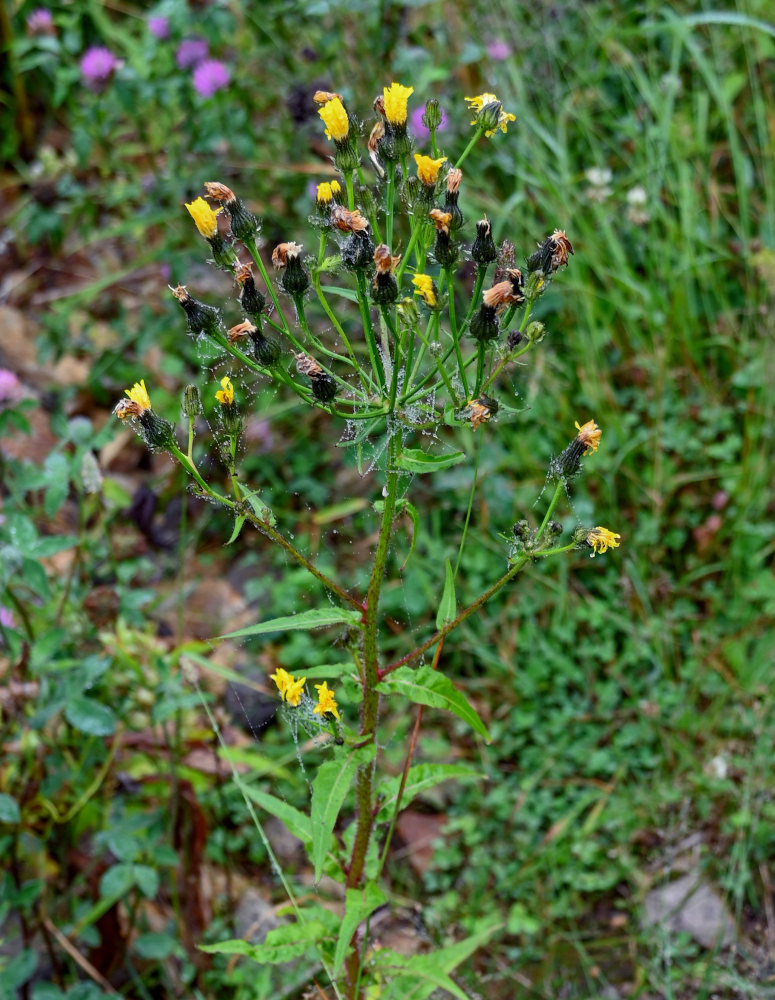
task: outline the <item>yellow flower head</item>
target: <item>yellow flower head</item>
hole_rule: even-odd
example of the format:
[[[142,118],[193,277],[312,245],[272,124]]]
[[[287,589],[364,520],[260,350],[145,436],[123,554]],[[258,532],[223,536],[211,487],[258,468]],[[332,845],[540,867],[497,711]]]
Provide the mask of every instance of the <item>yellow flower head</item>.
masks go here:
[[[222,389],[216,392],[216,398],[221,405],[233,404],[234,400],[234,394],[232,382],[228,376],[224,376],[220,382]]]
[[[330,186],[332,193],[334,197],[338,196],[341,192],[341,186],[338,181],[334,179],[330,182]]]
[[[613,532],[601,526],[597,526],[588,532],[586,538],[587,543],[593,548],[592,558],[596,554],[606,552],[608,548],[612,548],[619,547],[621,535]]]
[[[421,295],[428,306],[434,308],[437,304],[437,297],[431,277],[423,274],[417,274],[413,276],[412,281],[415,287],[415,295]]]
[[[602,431],[592,419],[580,426],[578,422],[574,422],[578,431],[577,440],[586,447],[581,455],[586,455],[597,451],[602,435]]]
[[[184,203],[186,207],[193,219],[200,234],[207,239],[211,239],[216,236],[218,231],[217,220],[217,216],[223,209],[213,210],[207,202],[201,196],[191,203]]]
[[[301,698],[306,681],[306,677],[302,677],[298,679],[291,677],[291,681],[288,685],[284,694],[286,702],[296,708],[300,704]]]
[[[124,390],[126,394],[130,400],[138,405],[142,411],[151,410],[151,402],[143,379],[139,382],[135,383],[131,389]]]
[[[401,126],[406,124],[407,116],[407,102],[409,97],[413,92],[414,87],[406,87],[394,81],[390,87],[383,87],[384,105],[384,114],[389,124]]]
[[[508,122],[516,121],[516,117],[512,114],[504,112],[496,95],[492,93],[483,93],[474,97],[465,97],[469,105],[469,110],[474,111],[475,115],[470,124],[475,125],[478,121],[480,113],[489,105],[498,105],[496,119],[493,108],[493,116],[492,127],[484,131],[487,138],[492,137],[499,127],[506,134]]]
[[[436,184],[442,163],[446,161],[446,157],[435,159],[425,155],[415,154],[415,158],[417,165],[418,177],[423,184],[430,187]]]
[[[317,193],[316,198],[318,205],[324,206],[329,204],[333,199],[334,197],[331,184],[327,182],[322,183],[317,185]]]
[[[339,721],[340,717],[333,691],[329,689],[325,680],[324,683],[313,685],[318,692],[318,703],[313,709],[313,713],[320,714],[331,712]]]
[[[278,667],[275,673],[269,676],[275,683],[280,693],[281,697],[284,697],[289,686],[293,681],[292,675],[282,668]]]
[[[326,127],[326,137],[337,142],[342,142],[347,138],[350,126],[347,113],[340,99],[336,97],[324,104],[318,111]]]

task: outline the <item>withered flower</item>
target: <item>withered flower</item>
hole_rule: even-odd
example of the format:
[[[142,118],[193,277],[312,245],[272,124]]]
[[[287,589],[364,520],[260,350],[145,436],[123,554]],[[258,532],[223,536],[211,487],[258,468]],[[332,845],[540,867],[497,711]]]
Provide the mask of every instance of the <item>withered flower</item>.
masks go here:
[[[369,225],[368,220],[363,217],[358,209],[350,211],[340,205],[336,205],[331,209],[330,216],[330,221],[336,228],[343,232],[352,233],[368,231]]]

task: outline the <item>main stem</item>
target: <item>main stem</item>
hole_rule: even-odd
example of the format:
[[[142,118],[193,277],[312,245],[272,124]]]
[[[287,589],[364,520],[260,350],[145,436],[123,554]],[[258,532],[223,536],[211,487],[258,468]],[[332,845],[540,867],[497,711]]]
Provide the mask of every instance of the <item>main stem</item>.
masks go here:
[[[386,484],[381,525],[367,595],[364,619],[363,661],[364,669],[364,694],[361,715],[361,739],[373,739],[377,724],[379,696],[376,687],[379,681],[379,666],[378,649],[379,601],[388,555],[395,513],[399,474],[395,467],[396,451],[395,437],[388,442]],[[374,822],[373,803],[373,781],[375,761],[360,766],[356,779],[357,827],[348,873],[347,886],[353,888],[358,886],[362,878],[366,854]]]

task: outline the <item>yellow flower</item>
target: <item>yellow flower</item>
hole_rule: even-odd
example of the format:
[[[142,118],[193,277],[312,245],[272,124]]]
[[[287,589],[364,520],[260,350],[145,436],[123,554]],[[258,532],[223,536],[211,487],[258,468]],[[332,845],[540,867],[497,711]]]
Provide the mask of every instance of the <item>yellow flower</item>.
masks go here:
[[[333,196],[335,197],[341,193],[341,186],[337,180],[333,180],[330,182],[330,186]]]
[[[293,681],[292,675],[282,668],[278,667],[275,673],[269,676],[275,683],[283,699],[289,686]]]
[[[483,109],[489,105],[495,104],[499,105],[497,116],[497,121],[493,121],[493,127],[486,130],[484,135],[488,138],[492,137],[499,127],[505,134],[507,131],[507,126],[509,122],[516,121],[516,117],[512,114],[504,112],[496,95],[492,93],[483,93],[474,97],[466,97],[465,99],[469,105],[469,110],[475,111],[475,115],[470,124],[473,125],[477,124],[478,118]]]
[[[286,702],[294,707],[298,707],[300,703],[304,687],[306,681],[306,677],[296,679],[291,676],[291,681],[288,685],[284,694]]]
[[[135,383],[131,389],[124,390],[131,401],[137,404],[141,410],[151,410],[151,402],[143,379],[139,382]]]
[[[318,692],[318,703],[313,709],[313,713],[320,714],[331,712],[339,721],[340,717],[334,694],[328,687],[325,681],[323,683],[314,685],[315,688]]]
[[[415,294],[420,295],[424,298],[426,305],[434,308],[437,304],[437,300],[433,282],[430,276],[422,274],[417,274],[413,276],[412,281],[415,287]]]
[[[213,210],[207,202],[201,196],[191,203],[184,203],[186,207],[193,219],[200,234],[207,239],[211,239],[216,236],[218,231],[217,220],[217,215],[224,209]]]
[[[586,455],[597,451],[602,435],[602,431],[592,419],[580,426],[578,422],[574,422],[578,431],[577,440],[586,447],[582,455]]]
[[[234,394],[232,382],[228,376],[224,376],[220,382],[222,389],[216,392],[216,399],[223,405],[232,404],[234,401]]]
[[[319,110],[319,114],[326,126],[326,137],[337,142],[342,142],[347,138],[349,131],[349,122],[347,113],[340,99],[337,97],[325,103]]]
[[[425,186],[432,186],[436,184],[442,163],[446,161],[446,157],[435,159],[425,155],[415,154],[419,179]]]
[[[333,195],[332,186],[329,182],[324,182],[317,185],[317,192],[316,199],[318,204],[325,205],[333,200]]]
[[[383,87],[385,115],[388,122],[393,125],[405,125],[407,118],[407,102],[409,97],[413,92],[414,87],[406,87],[393,81],[390,87]]]
[[[586,538],[587,543],[593,548],[592,558],[596,554],[606,552],[608,548],[612,548],[619,547],[621,535],[613,532],[601,526],[597,526],[589,531]]]

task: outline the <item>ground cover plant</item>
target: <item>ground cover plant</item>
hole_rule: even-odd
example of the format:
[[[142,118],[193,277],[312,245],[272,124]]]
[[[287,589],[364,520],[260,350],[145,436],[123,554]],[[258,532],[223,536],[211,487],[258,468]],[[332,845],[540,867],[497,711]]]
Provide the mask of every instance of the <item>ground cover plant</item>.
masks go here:
[[[452,149],[469,124],[449,115],[453,95],[493,91],[518,118],[504,139],[470,155],[462,199],[470,220],[489,216],[495,242],[546,233],[565,224],[577,254],[533,311],[549,330],[536,359],[510,379],[526,415],[516,426],[499,416],[479,461],[479,499],[468,524],[465,588],[483,590],[504,550],[496,531],[541,491],[547,465],[582,408],[604,426],[603,450],[563,526],[593,517],[621,532],[627,545],[603,558],[526,569],[522,587],[505,588],[444,643],[443,660],[494,738],[483,751],[429,708],[416,762],[471,765],[491,778],[427,794],[399,826],[388,863],[393,894],[426,895],[422,916],[403,914],[408,937],[439,943],[474,933],[483,913],[500,912],[510,931],[460,966],[455,975],[466,992],[491,996],[767,996],[772,843],[767,773],[771,742],[771,469],[767,458],[772,409],[765,378],[772,365],[771,28],[766,4],[746,3],[733,12],[627,4],[529,10],[517,26],[504,10],[427,6],[390,10],[383,23],[330,7],[301,40],[270,5],[275,46],[251,29],[209,39],[216,59],[251,50],[283,61],[276,90],[244,85],[250,75],[234,71],[227,92],[245,103],[279,153],[251,170],[247,159],[230,159],[226,182],[263,216],[269,244],[306,238],[310,149],[329,154],[313,115],[299,125],[285,101],[294,86],[347,82],[346,102],[379,90],[386,75],[437,95],[450,123],[438,136]],[[255,656],[221,646],[220,661],[199,639],[247,624],[202,593],[258,602],[269,619],[306,600],[305,574],[240,534],[222,572],[231,520],[180,501],[185,481],[125,439],[112,451],[108,409],[140,373],[154,371],[153,403],[165,418],[177,419],[179,393],[199,369],[194,341],[181,337],[175,299],[163,306],[165,284],[188,279],[206,301],[221,302],[232,290],[191,269],[191,230],[181,207],[222,164],[214,116],[210,153],[197,152],[183,200],[168,181],[149,198],[131,181],[143,159],[121,140],[134,126],[114,119],[115,141],[72,166],[42,157],[46,176],[21,161],[2,189],[12,239],[3,241],[1,364],[20,378],[3,382],[3,624],[3,792],[19,803],[21,823],[5,799],[4,891],[5,982],[23,982],[26,993],[101,992],[94,969],[131,995],[173,995],[191,981],[205,996],[261,992],[255,968],[198,953],[195,941],[229,938],[246,882],[271,898],[273,879],[195,694],[179,677],[180,658],[193,651],[257,684]],[[268,507],[295,522],[295,543],[312,556],[350,553],[354,581],[372,513],[346,448],[332,461],[319,446],[326,421],[266,393],[243,457],[245,476],[261,475]],[[409,651],[406,626],[422,627],[415,606],[429,607],[445,560],[457,558],[443,531],[464,521],[471,482],[453,465],[432,497],[416,482],[415,502],[428,519],[410,560],[411,588],[386,585],[382,598],[396,659]],[[652,892],[689,870],[713,887],[734,920],[736,941],[714,950],[684,932],[642,923]],[[254,724],[240,749],[300,808],[307,797],[281,727],[262,728],[244,689],[239,700]],[[26,76],[38,138],[66,157],[70,126],[90,128],[74,84],[52,118],[46,91]],[[91,44],[111,47],[129,72],[123,38],[148,38],[147,20],[112,13],[108,37],[92,28],[59,63],[73,68]],[[314,648],[304,632],[284,634],[285,669],[302,677]],[[214,675],[202,683],[231,745],[241,741]],[[35,242],[26,207],[33,194],[41,229],[59,218],[60,239]],[[275,671],[279,635],[261,641],[259,675]],[[16,310],[23,310],[40,354],[20,352]],[[386,753],[405,744],[414,720],[398,716]],[[198,31],[194,7],[173,28],[173,44]],[[141,239],[150,250],[146,267],[135,269],[134,248]],[[13,37],[24,40],[29,9],[20,7]],[[442,830],[432,860],[416,848]],[[209,587],[181,586],[181,566]],[[464,449],[481,433],[461,430]],[[358,55],[380,51],[379,67]],[[120,170],[99,169],[108,153]],[[514,494],[513,467],[525,470]],[[23,418],[35,433],[19,438]]]

